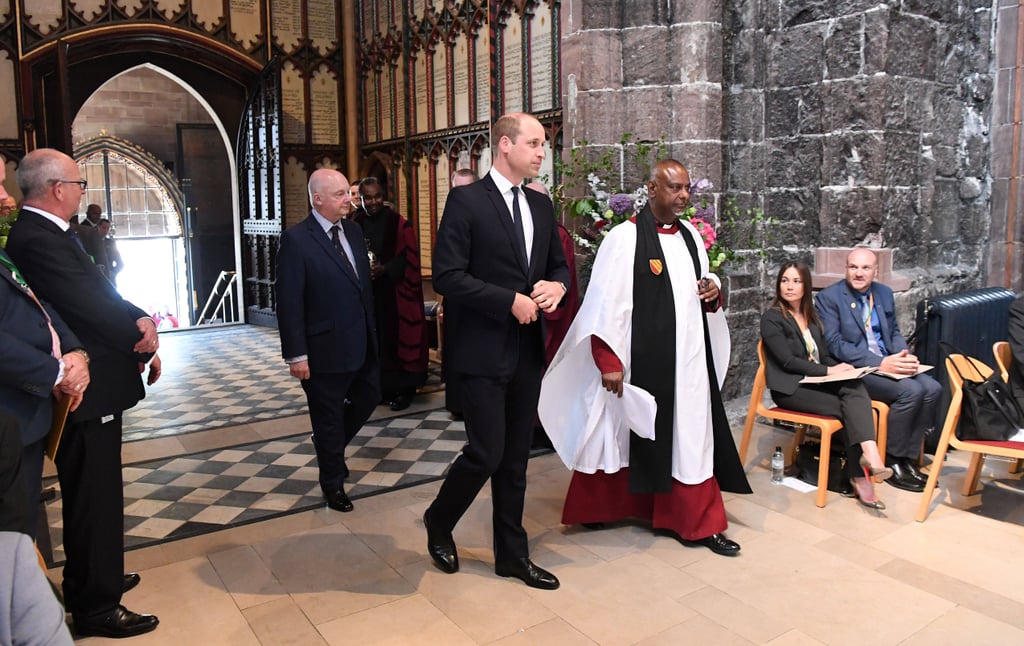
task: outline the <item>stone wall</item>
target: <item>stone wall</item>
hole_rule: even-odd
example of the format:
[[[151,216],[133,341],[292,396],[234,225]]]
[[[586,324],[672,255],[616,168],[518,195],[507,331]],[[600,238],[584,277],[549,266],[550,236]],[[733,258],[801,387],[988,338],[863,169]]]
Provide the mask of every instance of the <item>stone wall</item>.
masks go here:
[[[615,144],[624,131],[652,141],[665,136],[671,154],[689,165],[692,177],[708,177],[720,192],[719,211],[730,197],[739,209],[758,208],[778,223],[751,237],[743,225],[731,233],[735,239],[752,239],[761,249],[732,264],[727,281],[733,356],[726,396],[746,393],[754,370],[758,322],[773,288],[775,268],[783,259],[796,258],[812,262],[816,247],[846,247],[863,244],[893,249],[894,269],[910,279],[910,288],[898,295],[900,323],[906,333],[913,329],[913,308],[922,297],[982,286],[988,257],[991,192],[989,122],[992,80],[992,7],[968,0],[916,0],[902,4],[844,0],[762,3],[749,0],[645,2],[613,0],[568,0],[564,47],[566,147],[585,139],[595,151]]]

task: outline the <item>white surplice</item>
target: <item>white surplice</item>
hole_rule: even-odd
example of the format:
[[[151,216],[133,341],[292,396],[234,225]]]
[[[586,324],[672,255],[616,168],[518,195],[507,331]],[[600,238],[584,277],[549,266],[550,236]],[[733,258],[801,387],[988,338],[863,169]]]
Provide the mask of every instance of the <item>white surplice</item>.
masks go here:
[[[601,386],[601,375],[592,357],[590,336],[600,337],[623,363],[624,381],[630,382],[633,272],[637,230],[635,223],[625,222],[610,232],[599,249],[582,306],[544,377],[538,407],[539,418],[561,459],[571,469],[590,474],[600,470],[611,474],[629,465],[629,425],[608,402],[616,397]],[[686,221],[678,233],[658,235],[673,288],[676,324],[675,396],[672,477],[683,484],[698,484],[713,476],[713,442],[710,397],[701,314],[702,303],[697,296],[697,275],[682,235],[691,235],[698,246],[701,274],[720,284],[718,277],[708,272],[708,260],[700,234]],[[724,380],[730,354],[730,339],[723,310],[707,314],[719,387]],[[654,428],[636,430],[639,435],[653,438]]]

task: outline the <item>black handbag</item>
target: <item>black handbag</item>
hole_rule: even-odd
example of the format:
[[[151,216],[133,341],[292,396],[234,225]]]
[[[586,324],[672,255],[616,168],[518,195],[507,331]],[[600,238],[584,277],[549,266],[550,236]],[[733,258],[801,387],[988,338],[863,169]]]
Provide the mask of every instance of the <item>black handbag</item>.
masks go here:
[[[984,378],[977,365],[977,359],[964,355],[971,367],[972,376],[965,376],[953,362],[954,369],[962,380],[962,392],[963,396],[959,424],[956,430],[956,435],[959,440],[1005,441],[1016,433],[1024,424],[1024,413],[998,372],[993,372],[988,378]]]
[[[796,469],[796,477],[805,483],[817,486],[820,457],[820,442],[806,441],[798,447],[795,461]],[[848,494],[850,490],[850,485],[845,476],[846,455],[842,450],[833,449],[829,458],[829,469],[827,489],[831,491],[843,494]]]

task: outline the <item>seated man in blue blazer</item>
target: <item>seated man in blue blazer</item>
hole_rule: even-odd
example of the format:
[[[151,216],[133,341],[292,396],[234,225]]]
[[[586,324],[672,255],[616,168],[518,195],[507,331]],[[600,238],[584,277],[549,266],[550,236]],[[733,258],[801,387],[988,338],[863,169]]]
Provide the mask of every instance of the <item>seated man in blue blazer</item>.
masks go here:
[[[918,470],[916,463],[926,431],[936,424],[937,403],[941,393],[941,386],[927,374],[914,375],[919,367],[919,361],[908,349],[908,344],[898,328],[892,289],[874,281],[877,270],[877,256],[868,248],[856,248],[847,256],[846,278],[822,290],[816,298],[816,308],[821,318],[829,351],[838,360],[857,367],[874,366],[885,372],[909,377],[901,379],[872,374],[863,377],[864,384],[872,398],[890,404],[886,463],[895,473],[886,481],[897,488],[914,492],[922,492],[927,478]]]

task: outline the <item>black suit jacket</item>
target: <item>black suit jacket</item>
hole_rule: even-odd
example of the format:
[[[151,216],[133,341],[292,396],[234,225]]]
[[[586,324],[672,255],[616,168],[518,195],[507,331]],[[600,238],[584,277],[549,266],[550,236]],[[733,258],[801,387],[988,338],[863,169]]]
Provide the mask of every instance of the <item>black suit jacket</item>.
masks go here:
[[[0,411],[10,414],[18,423],[21,442],[27,445],[39,440],[49,432],[52,406],[51,394],[59,369],[59,360],[52,356],[52,341],[44,313],[26,290],[17,282],[6,268],[0,265]],[[83,346],[53,308],[44,304],[57,333],[64,353]],[[0,255],[7,255],[1,249]]]
[[[452,189],[448,196],[438,233],[433,258],[433,286],[444,298],[446,334],[456,341],[446,348],[455,371],[482,376],[508,376],[513,374],[520,351],[537,351],[543,360],[543,334],[536,348],[519,348],[520,324],[510,312],[516,293],[530,294],[534,283],[540,280],[558,281],[569,285],[569,273],[558,236],[552,204],[548,197],[533,191],[523,191],[531,210],[534,227],[530,268],[525,269],[516,249],[514,227],[508,207],[489,174],[473,184]]]
[[[1011,347],[1012,359],[1009,369],[1009,382],[1013,393],[1024,410],[1024,293],[1020,293],[1009,307],[1008,334],[1008,340]]]
[[[828,367],[839,363],[830,355],[821,327],[813,322],[809,324],[811,334],[818,348],[821,363],[810,362],[801,331],[795,320],[774,308],[763,313],[761,321],[761,334],[764,346],[766,365],[766,381],[769,389],[791,396],[799,386],[799,381],[806,376],[826,376]]]
[[[7,251],[39,298],[49,302],[78,337],[90,356],[90,384],[78,409],[70,415],[70,421],[76,422],[95,419],[129,409],[146,395],[137,363],[148,361],[153,354],[136,354],[132,348],[142,337],[136,321],[147,316],[144,311],[125,300],[72,238],[56,224],[29,208],[23,208],[9,235]]]
[[[277,256],[277,315],[283,355],[285,359],[308,355],[310,371],[328,373],[355,372],[364,366],[368,353],[376,353],[376,336],[369,262],[361,227],[351,221],[341,220],[342,229],[355,257],[358,273],[358,280],[346,258],[335,249],[329,237],[311,213],[305,220],[283,232]]]

